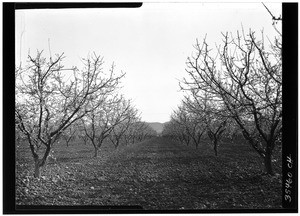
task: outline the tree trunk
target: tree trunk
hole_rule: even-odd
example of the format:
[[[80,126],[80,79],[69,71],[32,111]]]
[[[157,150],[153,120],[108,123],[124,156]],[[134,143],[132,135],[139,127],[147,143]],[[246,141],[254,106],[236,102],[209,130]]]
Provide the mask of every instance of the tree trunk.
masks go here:
[[[215,156],[218,156],[217,147],[217,141],[215,139],[214,144],[214,148]]]
[[[87,145],[87,141],[89,141],[87,139],[83,139],[84,143],[84,145]]]
[[[116,150],[119,145],[119,142],[121,141],[117,140],[115,146],[115,148]]]
[[[96,158],[98,155],[98,149],[96,148],[94,148],[94,156],[92,157]]]
[[[41,167],[43,167],[45,164],[50,152],[51,148],[51,141],[48,141],[48,145],[46,149],[43,157],[41,158],[43,159],[39,159],[39,157],[35,152],[34,155],[34,162],[35,166],[34,171],[34,176],[35,178],[39,178],[41,173],[40,171]]]
[[[198,149],[198,145],[200,144],[196,143],[195,146],[196,144],[196,149]]]
[[[36,160],[35,161],[34,176],[35,178],[39,178],[40,176],[40,168],[41,168],[40,164],[40,160],[38,159]]]
[[[40,178],[41,173],[41,169],[45,164],[46,161],[45,160],[47,159],[43,158],[41,159],[35,159],[34,164],[35,164],[34,171],[34,177],[36,178]]]
[[[271,155],[270,153],[266,153],[265,157],[264,158],[264,162],[266,173],[270,175],[274,175],[272,165]]]

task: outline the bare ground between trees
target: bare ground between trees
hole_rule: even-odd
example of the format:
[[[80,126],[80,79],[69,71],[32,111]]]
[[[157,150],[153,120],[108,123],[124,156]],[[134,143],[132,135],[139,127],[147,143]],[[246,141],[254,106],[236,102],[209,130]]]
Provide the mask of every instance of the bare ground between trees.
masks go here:
[[[204,144],[200,145],[198,150],[174,142],[164,138],[158,137],[126,147],[114,150],[104,146],[98,158],[92,158],[92,148],[82,145],[71,144],[68,148],[64,146],[56,150],[57,161],[49,164],[43,171],[40,179],[33,178],[31,172],[33,164],[26,165],[25,161],[31,161],[30,154],[27,155],[24,151],[17,151],[16,184],[16,205],[23,205],[138,205],[146,209],[232,209],[241,208],[245,209],[268,208],[281,208],[281,162],[280,158],[275,161],[274,169],[279,174],[274,176],[262,175],[261,167],[263,167],[262,162],[251,148],[244,145],[225,143],[221,145],[219,157],[215,157],[211,148]]]

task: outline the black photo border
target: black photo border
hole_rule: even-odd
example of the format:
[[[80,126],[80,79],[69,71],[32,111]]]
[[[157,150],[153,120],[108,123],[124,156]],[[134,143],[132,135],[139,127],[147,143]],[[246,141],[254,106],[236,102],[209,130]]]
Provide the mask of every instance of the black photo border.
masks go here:
[[[15,65],[15,10],[22,9],[90,8],[120,8],[141,7],[143,3],[124,2],[114,3],[31,3],[2,3],[3,13],[3,73],[2,89],[3,93],[3,151],[2,155],[3,169],[3,214],[50,214],[59,213],[63,214],[114,213],[199,213],[298,213],[298,112],[298,10],[298,3],[282,3],[283,31],[283,128],[282,167],[282,191],[283,209],[258,209],[194,210],[143,210],[138,206],[15,206],[15,147],[14,143],[15,131],[14,125],[15,93],[14,75]],[[292,182],[290,190],[291,202],[285,201],[287,193],[286,181],[290,178]]]

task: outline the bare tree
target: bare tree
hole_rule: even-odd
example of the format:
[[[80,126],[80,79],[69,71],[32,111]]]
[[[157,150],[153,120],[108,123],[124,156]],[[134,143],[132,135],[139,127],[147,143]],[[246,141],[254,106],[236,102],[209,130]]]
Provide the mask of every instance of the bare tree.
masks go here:
[[[210,139],[212,142],[215,155],[216,156],[218,156],[218,148],[219,142],[222,137],[223,132],[224,133],[226,125],[226,120],[218,118],[217,116],[214,117],[208,120],[207,125],[207,134]]]
[[[73,125],[72,125],[65,130],[64,131],[61,136],[61,137],[65,142],[68,148],[70,141],[71,141],[75,139],[75,136],[78,131],[77,130],[78,125],[77,127],[76,123]]]
[[[226,129],[223,135],[227,140],[231,142],[231,144],[233,144],[241,138],[243,138],[240,127],[236,124],[237,123],[230,118],[228,118],[227,121],[226,125]]]
[[[216,157],[218,153],[218,148],[219,142],[225,130],[225,126],[228,118],[223,116],[224,109],[218,105],[218,101],[216,101],[214,97],[210,96],[207,92],[204,92],[204,95],[198,95],[199,91],[200,90],[194,89],[191,92],[191,98],[186,95],[183,101],[189,113],[193,114],[194,119],[198,122],[198,135],[199,143],[203,134],[206,132],[212,143]]]
[[[62,54],[48,60],[42,56],[42,52],[38,52],[35,57],[29,56],[28,66],[22,69],[18,69],[16,80],[16,106],[15,113],[18,124],[16,125],[26,137],[34,160],[35,165],[34,176],[39,178],[40,174],[40,168],[44,166],[47,158],[53,145],[60,137],[65,130],[77,121],[95,109],[101,104],[90,105],[90,102],[99,97],[110,93],[115,87],[123,76],[123,73],[119,76],[115,77],[114,72],[114,64],[109,73],[105,74],[102,69],[103,63],[103,59],[95,53],[86,59],[81,60],[84,64],[84,68],[80,70],[75,67],[69,69],[65,69],[62,63],[64,55]]]
[[[157,136],[157,132],[147,124],[144,122],[138,122],[134,125],[136,126],[135,135],[136,136],[138,141],[140,141],[140,142],[151,138]]]
[[[282,76],[281,45],[280,38],[276,38],[273,44],[269,41],[269,47],[266,47],[264,37],[260,40],[256,39],[254,32],[250,31],[248,35],[237,33],[236,38],[231,34],[223,34],[223,45],[218,47],[214,50],[210,48],[205,39],[201,45],[198,41],[195,46],[196,54],[187,60],[187,70],[190,80],[184,79],[181,86],[188,91],[199,90],[199,95],[210,94],[214,99],[216,106],[225,108],[227,117],[233,119],[240,128],[245,138],[257,153],[261,156],[264,161],[266,172],[273,175],[272,162],[272,153],[276,142],[281,134],[282,110]]]
[[[126,132],[124,136],[125,145],[134,144],[132,143],[140,142],[147,139],[151,138],[157,135],[156,131],[144,122],[140,121],[140,118],[137,118],[136,121],[131,124]]]
[[[198,116],[191,112],[190,113],[185,104],[184,106],[178,107],[178,110],[174,112],[171,118],[175,122],[183,127],[182,129],[184,133],[182,136],[183,139],[186,143],[188,145],[190,140],[192,140],[196,148],[198,148],[201,138],[204,133],[206,129],[203,121]]]
[[[76,134],[78,139],[82,140],[85,146],[86,144],[87,146],[87,144],[89,140],[89,139],[86,135],[84,128],[84,123],[83,125],[82,121],[79,121],[77,125],[78,125],[77,134]]]
[[[191,137],[186,133],[185,128],[183,125],[178,123],[179,122],[173,119],[175,118],[171,118],[171,121],[170,121],[164,125],[164,128],[162,134],[163,136],[179,142],[181,143],[185,143],[188,146],[191,140]]]
[[[202,100],[199,100],[199,98],[197,95],[197,91],[193,89],[191,97],[187,96],[186,95],[183,101],[182,101],[188,113],[190,113],[190,114],[197,125],[196,136],[197,134],[197,144],[198,146],[201,139],[201,138],[207,130],[209,125],[209,120],[211,116],[212,112],[212,108],[211,110],[207,105],[207,98],[202,98]],[[207,97],[206,93],[204,97]]]
[[[125,134],[126,132],[133,123],[137,120],[138,116],[138,110],[133,107],[132,106],[130,101],[129,100],[125,100],[123,99],[115,108],[114,112],[115,118],[115,125],[113,128],[109,137],[111,141],[115,147],[116,148],[118,147],[122,138],[124,139]]]
[[[114,108],[120,101],[120,99],[115,95],[111,97],[113,98],[106,98],[98,99],[98,103],[100,100],[102,105],[92,111],[83,118],[82,117],[82,121],[84,128],[84,130],[86,135],[89,139],[94,148],[94,157],[97,157],[98,153],[98,151],[102,145],[104,141],[104,140],[108,139],[109,136],[111,132],[116,124],[113,112],[114,112]]]
[[[226,110],[222,106],[218,106],[218,101],[215,100],[215,98],[206,93],[204,93],[204,98],[202,98],[200,102],[197,99],[197,105],[201,109],[197,112],[202,114],[202,119],[205,124],[206,129],[208,137],[209,137],[213,145],[215,156],[218,156],[218,147],[223,134],[225,131],[227,125],[228,119],[228,117],[226,117]]]
[[[138,141],[140,141],[140,142],[151,138],[157,136],[157,132],[151,127],[146,123],[144,122],[137,122],[136,125],[135,136],[136,136]]]
[[[163,128],[162,135],[164,137],[174,140],[179,140],[177,141],[182,142],[182,140],[179,136],[177,130],[175,128],[175,122],[172,120],[168,121],[170,122],[165,123]]]

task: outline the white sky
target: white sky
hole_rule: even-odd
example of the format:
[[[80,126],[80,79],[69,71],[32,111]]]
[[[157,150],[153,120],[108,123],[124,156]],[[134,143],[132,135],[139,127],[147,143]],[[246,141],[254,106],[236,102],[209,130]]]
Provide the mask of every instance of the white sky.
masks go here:
[[[44,50],[44,54],[49,57],[48,39],[50,39],[51,50],[52,54],[65,52],[65,66],[82,66],[79,58],[87,56],[89,52],[95,52],[103,56],[108,68],[114,61],[118,71],[123,71],[127,74],[123,82],[123,92],[127,99],[133,99],[134,104],[142,113],[142,120],[150,122],[167,122],[172,112],[180,103],[183,94],[179,92],[178,80],[185,76],[185,64],[187,57],[194,53],[193,45],[197,38],[201,41],[207,33],[207,42],[213,47],[215,43],[219,44],[222,38],[221,33],[226,31],[235,33],[243,27],[246,32],[251,29],[257,32],[259,38],[261,29],[271,40],[276,33],[272,26],[271,17],[261,3],[144,3],[141,8],[123,9],[78,9],[34,10],[16,10],[16,64],[20,63],[20,55],[23,65],[30,49],[30,54],[35,55],[37,50]],[[281,15],[281,3],[265,3],[275,16]]]

